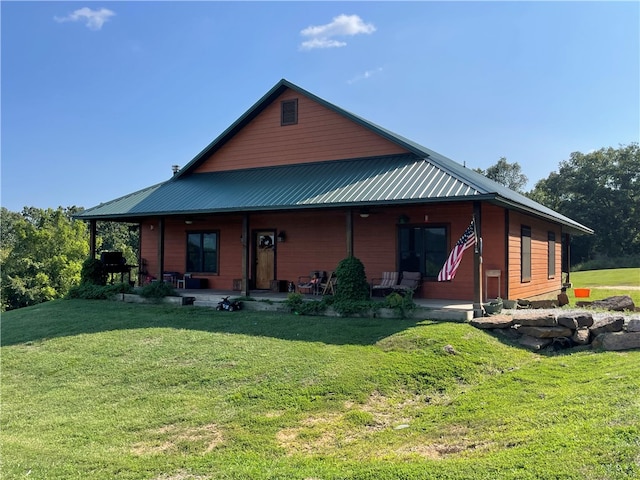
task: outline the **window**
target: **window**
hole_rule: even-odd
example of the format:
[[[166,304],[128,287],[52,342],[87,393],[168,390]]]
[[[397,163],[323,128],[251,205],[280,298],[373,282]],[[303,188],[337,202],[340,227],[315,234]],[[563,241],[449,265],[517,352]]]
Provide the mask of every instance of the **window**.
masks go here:
[[[281,102],[281,125],[284,126],[289,125],[293,125],[298,123],[298,102],[297,98],[292,100],[285,100]]]
[[[218,232],[191,232],[187,234],[187,249],[186,272],[197,272],[218,273]]]
[[[551,279],[555,278],[555,232],[548,232],[548,278]]]
[[[435,279],[447,259],[447,227],[435,225],[433,226],[423,226],[417,227],[405,226],[399,227],[399,258],[398,263],[400,271],[404,271],[421,272],[422,276],[427,279]]]
[[[526,226],[522,226],[521,229],[521,282],[531,282],[531,228]]]

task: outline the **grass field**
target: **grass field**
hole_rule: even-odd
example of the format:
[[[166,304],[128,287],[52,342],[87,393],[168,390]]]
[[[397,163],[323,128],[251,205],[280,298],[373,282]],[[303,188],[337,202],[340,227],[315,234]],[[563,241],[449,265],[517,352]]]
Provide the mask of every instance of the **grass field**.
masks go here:
[[[1,479],[140,479],[169,480],[242,479],[640,479],[640,351],[597,353],[587,349],[539,355],[465,324],[414,320],[326,318],[252,312],[218,312],[203,308],[134,305],[111,302],[72,300],[56,301],[3,314],[1,327],[2,395],[2,450]]]
[[[571,272],[571,278],[574,288],[591,288],[590,298],[575,298],[573,289],[569,289],[567,293],[572,303],[576,300],[586,300],[590,301],[597,300],[616,295],[627,295],[632,298],[636,306],[640,306],[640,268],[622,268],[618,269]]]

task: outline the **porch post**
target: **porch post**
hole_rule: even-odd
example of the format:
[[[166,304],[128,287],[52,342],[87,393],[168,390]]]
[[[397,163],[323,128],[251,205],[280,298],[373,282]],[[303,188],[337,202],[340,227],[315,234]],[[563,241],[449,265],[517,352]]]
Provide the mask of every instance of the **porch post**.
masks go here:
[[[346,243],[347,257],[351,257],[354,256],[353,232],[353,224],[352,209],[348,209],[346,216]]]
[[[249,252],[250,241],[249,236],[249,213],[244,213],[242,221],[242,259],[241,263],[242,273],[242,285],[241,289],[243,296],[248,297],[250,296],[249,279],[249,267],[250,263]]]
[[[96,240],[97,222],[95,219],[91,219],[89,223],[90,223],[90,258],[95,260],[96,256]]]
[[[158,273],[157,277],[158,281],[163,281],[164,265],[165,235],[165,222],[164,217],[161,217],[158,222]]]
[[[473,201],[473,213],[475,221],[475,225],[477,236],[477,241],[474,250],[474,288],[473,311],[474,318],[478,318],[483,316],[482,303],[482,248],[481,209],[481,205],[479,201]]]

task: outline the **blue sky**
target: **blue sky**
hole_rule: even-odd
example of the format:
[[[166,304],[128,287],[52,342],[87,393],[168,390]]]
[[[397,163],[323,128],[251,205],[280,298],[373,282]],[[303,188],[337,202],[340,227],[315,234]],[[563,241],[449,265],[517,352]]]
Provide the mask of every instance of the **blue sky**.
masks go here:
[[[487,168],[503,157],[519,163],[530,180],[526,190],[548,175],[573,153],[638,142],[640,133],[640,3],[634,2],[97,2],[1,2],[1,102],[2,206],[17,212],[27,205],[42,208],[77,205],[87,208],[168,179],[173,164],[186,164],[283,78],[339,106],[472,168]]]

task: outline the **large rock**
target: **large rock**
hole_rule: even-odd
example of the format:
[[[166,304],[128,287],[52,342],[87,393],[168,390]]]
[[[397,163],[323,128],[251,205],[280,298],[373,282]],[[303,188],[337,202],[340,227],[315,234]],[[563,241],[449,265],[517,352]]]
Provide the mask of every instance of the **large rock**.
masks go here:
[[[573,334],[573,330],[569,329],[570,328],[556,326],[550,327],[526,326],[520,326],[517,331],[523,335],[538,338],[550,338],[565,337],[570,338]]]
[[[523,326],[546,327],[552,327],[557,325],[557,323],[555,315],[550,313],[537,313],[530,311],[526,313],[522,313],[516,312],[514,315],[514,323]]]
[[[477,328],[484,329],[503,329],[510,328],[513,324],[513,316],[507,315],[498,314],[487,317],[473,318],[469,323],[473,326]]]
[[[590,331],[588,327],[583,327],[577,329],[572,336],[571,339],[575,344],[580,345],[588,345],[590,338]]]
[[[591,313],[585,312],[577,312],[575,313],[562,313],[558,315],[557,320],[558,325],[570,328],[574,330],[584,327],[589,327],[593,325],[594,321]]]
[[[629,296],[624,295],[622,296],[615,296],[606,298],[602,300],[597,300],[592,302],[591,305],[592,308],[599,308],[614,311],[622,311],[626,310],[635,311],[635,305],[633,301]]]
[[[601,349],[611,351],[615,351],[635,349],[640,349],[640,332],[606,332],[608,333],[603,333],[597,336],[592,343],[592,347],[595,349]]]
[[[611,316],[598,319],[594,323],[590,328],[591,333],[594,338],[602,333],[613,332],[618,332],[623,330],[624,322],[624,317],[620,316]]]
[[[544,309],[557,308],[558,304],[557,300],[533,300],[535,301],[531,301],[530,308],[537,309]]]
[[[552,339],[544,338],[539,338],[531,337],[526,335],[522,335],[519,340],[518,343],[523,346],[529,349],[534,350],[540,350],[544,348],[552,343]]]
[[[640,319],[631,319],[627,324],[627,332],[640,332]]]

